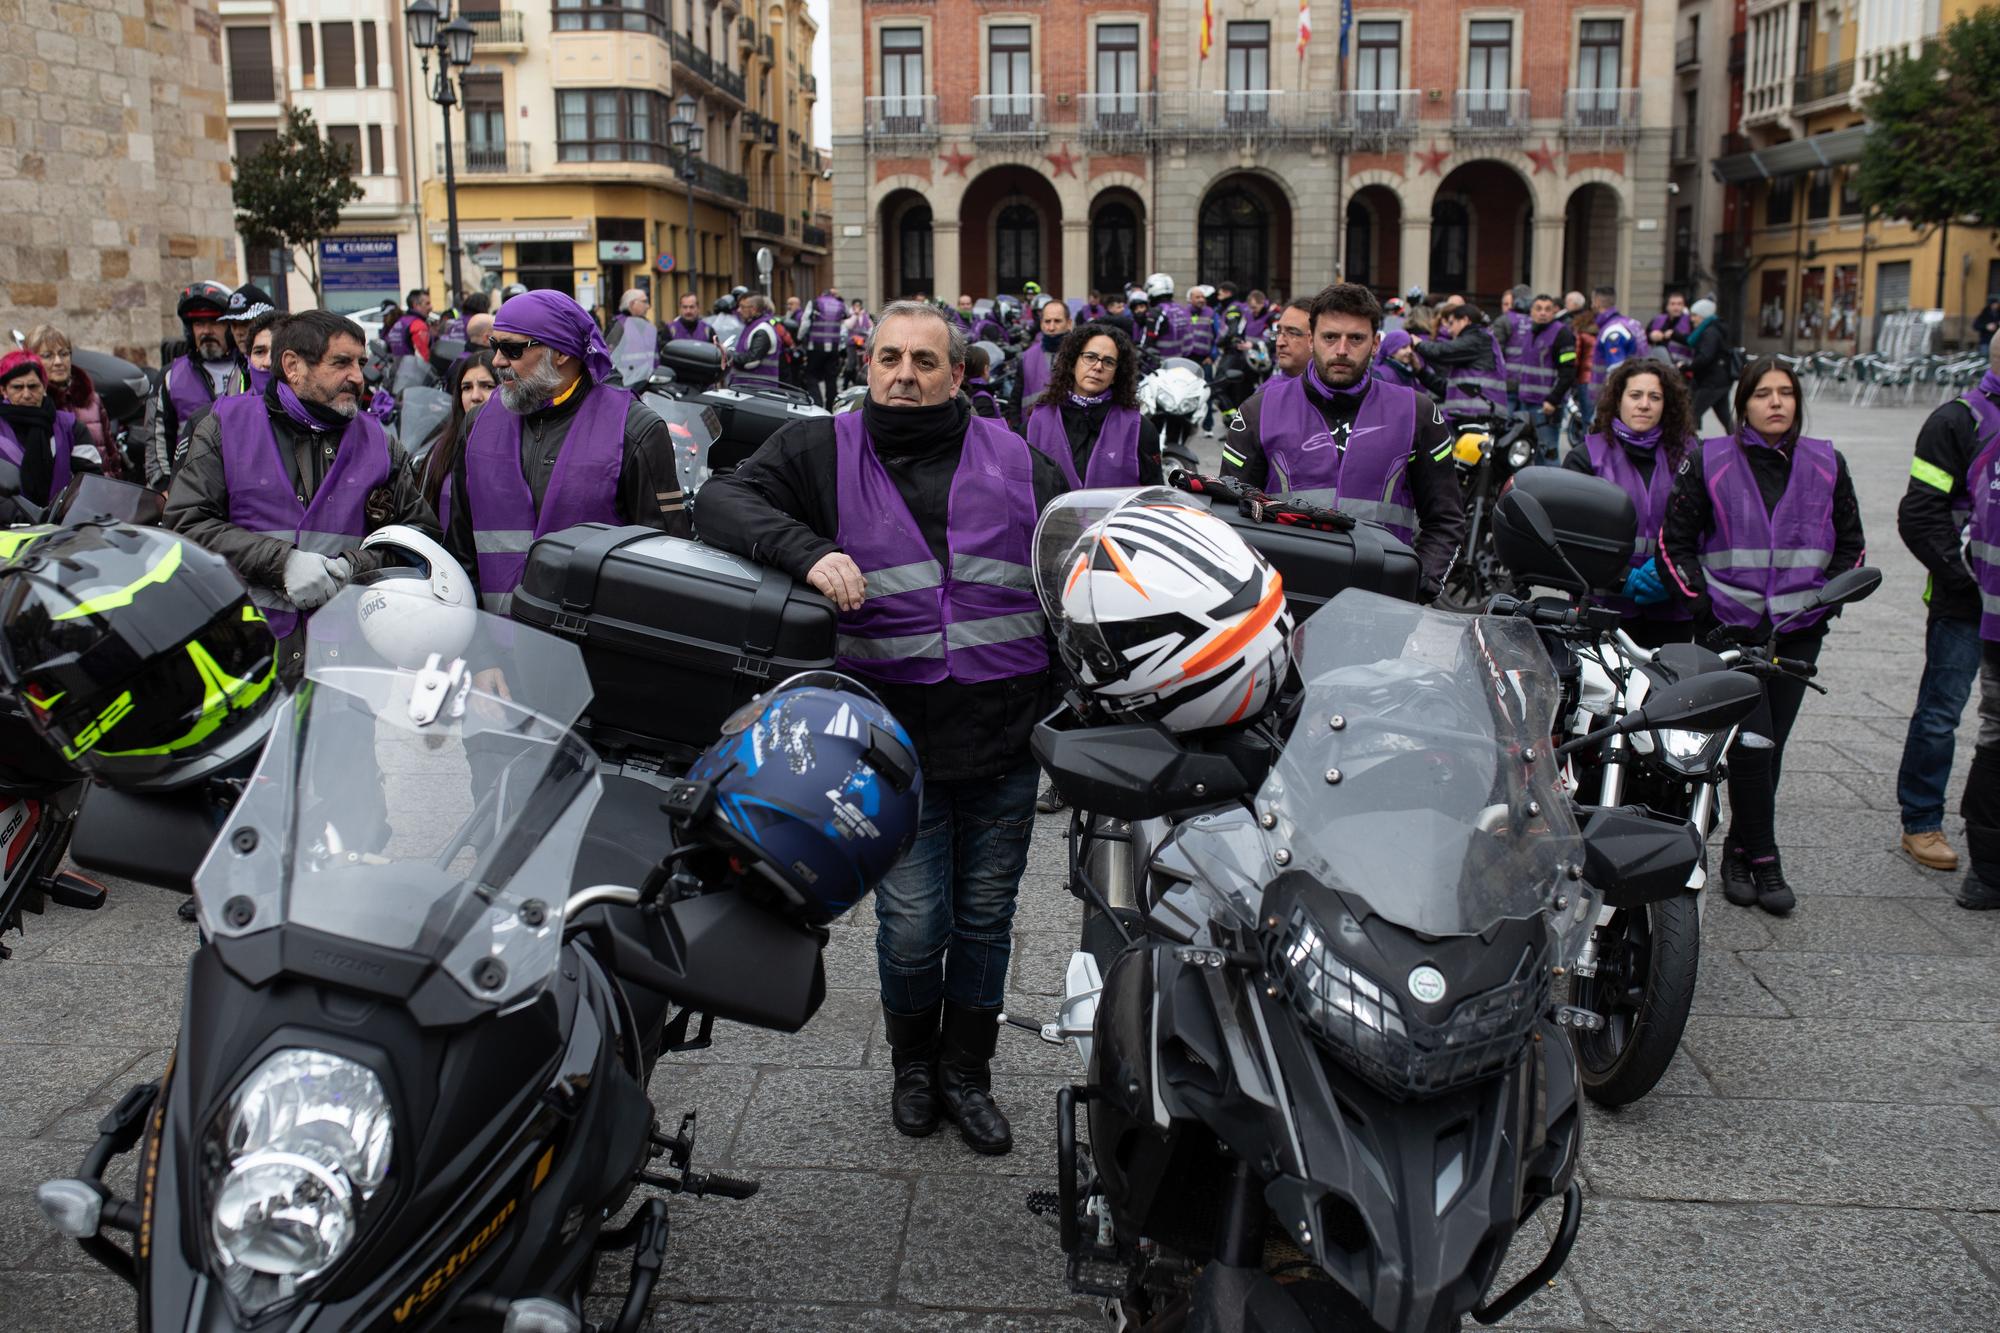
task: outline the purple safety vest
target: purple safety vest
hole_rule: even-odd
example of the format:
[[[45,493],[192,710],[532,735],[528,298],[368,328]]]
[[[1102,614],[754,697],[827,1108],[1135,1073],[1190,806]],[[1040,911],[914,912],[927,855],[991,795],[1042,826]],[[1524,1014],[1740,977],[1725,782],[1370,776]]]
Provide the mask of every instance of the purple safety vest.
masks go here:
[[[390,353],[397,358],[414,355],[414,346],[410,328],[411,323],[421,317],[407,314],[395,322],[384,334],[385,343]]]
[[[1026,433],[1027,441],[1058,464],[1072,490],[1086,485],[1093,488],[1139,486],[1140,482],[1138,449],[1142,418],[1138,410],[1113,406],[1107,411],[1091,450],[1083,479],[1079,481],[1059,404],[1045,404],[1031,412]]]
[[[1979,633],[1983,641],[2000,641],[2000,403],[1976,387],[1961,398],[1974,416],[1976,433],[1975,458],[1966,480],[1971,503],[1970,538],[1967,547],[1968,560],[1979,585],[1982,608]]]
[[[1677,368],[1684,370],[1690,366],[1693,354],[1692,349],[1685,340],[1692,332],[1692,321],[1685,313],[1676,322],[1663,312],[1650,320],[1646,328],[1647,335],[1657,330],[1669,332],[1669,340],[1656,346],[1664,349],[1668,357]],[[1672,334],[1678,334],[1684,340],[1677,342],[1672,340]],[[1649,350],[1654,347],[1648,335],[1647,344]]]
[[[841,324],[847,316],[846,305],[839,297],[831,294],[823,294],[816,298],[812,306],[813,316],[807,335],[808,346],[813,350],[828,351],[837,349],[841,343]]]
[[[1043,392],[1048,383],[1051,370],[1051,360],[1049,355],[1042,347],[1037,334],[1037,340],[1031,344],[1020,360],[1021,383],[1019,401],[1024,404],[1032,402]]]
[[[1520,335],[1518,352],[1511,342],[1508,351],[1508,369],[1518,385],[1518,395],[1524,408],[1538,408],[1552,393],[1558,378],[1555,348],[1562,325],[1560,319],[1552,320],[1537,331],[1531,320],[1523,319],[1519,325],[1525,331]]]
[[[1407,543],[1414,535],[1417,519],[1407,474],[1417,424],[1418,400],[1416,391],[1382,380],[1372,380],[1351,428],[1346,449],[1336,450],[1332,436],[1302,377],[1271,380],[1262,390],[1259,434],[1272,476],[1267,488],[1274,494],[1285,492],[1383,525]]]
[[[1493,363],[1490,368],[1479,368],[1474,364],[1446,366],[1446,392],[1442,408],[1450,416],[1470,416],[1506,412],[1507,404],[1505,361],[1500,341],[1489,326],[1485,332],[1491,347]]]
[[[390,479],[391,458],[386,435],[378,419],[365,412],[356,413],[340,436],[336,456],[309,503],[296,491],[284,468],[266,401],[246,394],[226,398],[216,403],[229,523],[331,558],[358,545],[367,534],[366,503],[368,495]],[[284,638],[298,625],[299,612],[282,590],[253,585],[248,590],[252,601],[262,610],[274,637]]]
[[[195,418],[217,401],[206,373],[191,354],[177,359],[164,374],[167,396],[174,409],[178,430],[182,439]]]
[[[836,416],[838,544],[866,576],[866,600],[858,611],[840,613],[837,667],[885,683],[981,682],[1027,675],[1048,669],[1046,623],[1034,588],[1032,538],[1037,516],[1029,445],[1002,425],[977,416],[969,417],[960,461],[948,501],[947,534],[949,569],[940,564],[866,434],[862,412]]]
[[[706,321],[698,319],[692,329],[677,317],[667,325],[669,341],[693,341],[711,343],[715,342],[715,333]]]
[[[1633,499],[1636,516],[1636,532],[1631,567],[1640,568],[1657,554],[1668,499],[1676,474],[1664,451],[1664,442],[1658,448],[1650,478],[1643,480],[1627,449],[1616,440],[1594,433],[1585,438],[1585,451],[1595,475],[1618,484]],[[1619,595],[1602,599],[1629,618],[1688,620],[1693,612],[1683,601],[1672,601],[1643,607]]]
[[[1154,332],[1150,347],[1161,358],[1191,356],[1189,349],[1193,335],[1191,312],[1188,307],[1178,302],[1170,300],[1155,308],[1151,321]]]
[[[61,493],[72,478],[72,451],[77,420],[75,414],[66,410],[56,410],[54,417],[50,446],[52,457],[52,473],[48,495],[41,497],[25,497],[34,503],[43,505]],[[0,421],[0,457],[19,466],[25,461],[25,448],[5,421]]]
[[[1714,614],[1723,625],[1751,628],[1788,617],[1824,583],[1835,540],[1831,506],[1839,462],[1829,441],[1800,437],[1793,446],[1791,474],[1775,511],[1767,511],[1741,442],[1734,435],[1709,438],[1701,446],[1706,483],[1715,520],[1700,549],[1700,560],[1708,582]],[[1815,624],[1827,614],[1822,609],[1793,622],[1794,631]]]
[[[624,430],[633,395],[609,381],[588,388],[568,427],[539,514],[521,466],[521,416],[505,409],[477,413],[466,445],[467,500],[474,519],[477,575],[483,608],[503,616],[524,573],[533,539],[587,522],[617,523],[616,494],[624,457]]]
[[[767,315],[745,326],[738,335],[733,352],[733,363],[730,378],[732,384],[741,384],[753,388],[763,385],[774,385],[782,383],[781,367],[782,341],[773,320]],[[760,328],[769,330],[771,350],[757,367],[746,369],[741,367],[740,362],[746,358],[754,334]]]
[[[1532,327],[1532,321],[1525,311],[1515,310],[1502,313],[1499,322],[1505,334],[1502,339],[1503,365],[1508,381],[1518,382],[1517,367],[1522,363]]]

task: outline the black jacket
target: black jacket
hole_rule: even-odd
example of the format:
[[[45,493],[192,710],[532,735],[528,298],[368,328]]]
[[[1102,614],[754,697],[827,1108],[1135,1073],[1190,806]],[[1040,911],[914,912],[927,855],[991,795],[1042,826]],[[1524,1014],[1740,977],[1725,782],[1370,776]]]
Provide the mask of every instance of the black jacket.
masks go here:
[[[1425,599],[1435,595],[1464,537],[1468,521],[1451,452],[1451,430],[1434,402],[1427,414],[1421,395],[1407,473],[1419,522],[1413,545],[1420,565]],[[1249,398],[1231,422],[1222,447],[1223,474],[1261,489],[1269,483],[1269,465],[1260,440],[1261,407],[1268,385]],[[1323,399],[1306,381],[1306,396],[1318,409],[1342,451],[1362,400],[1342,394]]]
[[[1932,618],[1978,620],[1982,609],[1979,589],[1964,552],[1961,516],[1953,508],[1970,509],[1966,480],[1979,449],[1974,415],[1964,403],[1955,399],[1936,408],[1924,422],[1916,441],[1910,481],[1898,508],[1897,527],[1904,544],[1930,573],[1924,594]]]
[[[1709,319],[1696,331],[1689,345],[1693,354],[1689,371],[1694,389],[1706,391],[1727,390],[1733,383],[1732,367],[1726,330],[1720,319]]]
[[[1650,488],[1656,467],[1673,466],[1658,450],[1641,450],[1625,448],[1624,452],[1643,482]],[[1657,606],[1644,608],[1649,614],[1658,615],[1667,609],[1682,605],[1690,600],[1665,569],[1660,569],[1662,581],[1668,591],[1668,601]],[[1597,475],[1589,457],[1588,449],[1580,444],[1569,449],[1561,462],[1565,468],[1590,476]]]
[[[834,421],[825,417],[791,422],[780,428],[735,473],[714,477],[700,489],[694,521],[701,540],[782,570],[803,582],[815,562],[838,549],[838,490]],[[870,686],[912,734],[926,778],[933,781],[973,780],[1001,776],[1029,760],[1027,744],[1033,725],[1055,705],[1052,675],[1046,672],[981,684],[890,685],[870,681]],[[897,455],[876,451],[937,558],[948,561],[946,529],[949,498],[960,460],[967,409],[960,412],[958,429],[913,453]],[[1057,465],[1031,448],[1038,511],[1067,488]]]
[[[1706,582],[1699,558],[1700,545],[1714,525],[1713,505],[1706,487],[1701,450],[1692,451],[1677,476],[1667,504],[1662,546],[1668,568],[1661,571],[1679,580],[1681,587],[1696,600],[1697,635],[1705,639],[1717,628],[1706,593]],[[1846,462],[1836,449],[1837,471],[1833,496],[1834,555],[1824,570],[1828,578],[1860,564],[1865,552],[1865,539],[1858,503]],[[1775,509],[1790,479],[1792,450],[1749,446],[1742,448],[1768,513]],[[1824,620],[1799,634],[1823,634],[1829,622]],[[1763,634],[1737,635],[1744,638],[1761,638]]]
[[[74,420],[69,440],[57,439],[57,413],[60,409],[47,397],[39,408],[0,404],[0,415],[14,434],[23,454],[20,466],[20,496],[38,506],[46,506],[52,498],[56,453],[58,447],[71,454],[94,443],[81,418]]]

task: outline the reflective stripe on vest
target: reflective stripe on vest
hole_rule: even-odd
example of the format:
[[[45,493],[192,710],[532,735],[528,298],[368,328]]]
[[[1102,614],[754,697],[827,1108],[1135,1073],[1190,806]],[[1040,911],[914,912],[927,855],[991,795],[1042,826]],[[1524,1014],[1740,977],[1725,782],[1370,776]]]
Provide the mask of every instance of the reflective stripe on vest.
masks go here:
[[[1349,430],[1347,448],[1336,449],[1328,426],[1302,378],[1269,381],[1260,392],[1260,434],[1276,494],[1285,492],[1389,527],[1402,541],[1410,542],[1418,525],[1406,470],[1415,437],[1419,400],[1416,391],[1373,378]]]
[[[1724,625],[1755,629],[1767,616],[1776,620],[1800,608],[1823,583],[1835,540],[1831,510],[1839,460],[1830,442],[1802,437],[1794,443],[1786,489],[1775,507],[1767,511],[1746,453],[1748,448],[1734,436],[1720,436],[1703,442],[1703,467],[1714,519],[1700,549],[1700,561],[1708,579],[1712,609]],[[1825,613],[1815,611],[1790,626],[1795,630],[1817,623]]]
[[[1479,368],[1474,365],[1446,367],[1447,390],[1443,408],[1447,414],[1460,416],[1479,415],[1504,411],[1507,399],[1504,359],[1499,342],[1489,327],[1486,332],[1491,349],[1492,363],[1491,368]]]

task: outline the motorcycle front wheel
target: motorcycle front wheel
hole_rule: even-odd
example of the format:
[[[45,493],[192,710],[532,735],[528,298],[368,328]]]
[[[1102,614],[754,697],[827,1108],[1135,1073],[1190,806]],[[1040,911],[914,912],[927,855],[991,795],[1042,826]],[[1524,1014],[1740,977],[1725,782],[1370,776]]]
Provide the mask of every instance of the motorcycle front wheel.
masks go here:
[[[1595,976],[1574,978],[1572,1003],[1605,1017],[1605,1026],[1597,1032],[1572,1031],[1586,1096],[1601,1106],[1618,1107],[1638,1100],[1657,1086],[1676,1054],[1690,1013],[1698,972],[1700,925],[1697,895],[1685,892],[1638,910],[1619,910],[1595,931],[1598,954]]]

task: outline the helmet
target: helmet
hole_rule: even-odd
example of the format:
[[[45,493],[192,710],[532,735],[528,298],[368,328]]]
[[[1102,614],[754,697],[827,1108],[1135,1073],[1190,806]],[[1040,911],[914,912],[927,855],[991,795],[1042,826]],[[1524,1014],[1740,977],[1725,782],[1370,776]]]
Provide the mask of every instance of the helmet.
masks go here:
[[[682,822],[697,836],[707,835],[754,873],[745,880],[770,892],[788,912],[818,926],[832,921],[863,898],[898,861],[915,837],[922,795],[922,774],[909,734],[875,695],[853,679],[831,672],[811,672],[790,678],[737,710],[687,773],[689,783],[707,784],[708,794],[687,807]]]
[[[230,294],[225,312],[220,317],[223,322],[244,323],[252,321],[273,310],[275,306],[270,294],[254,283],[246,283]]]
[[[1406,309],[1405,303],[1401,297],[1391,297],[1384,304],[1385,313],[1389,314],[1400,315],[1404,313]]]
[[[744,297],[752,294],[751,288],[739,284],[730,290],[729,295],[735,298],[739,301]]]
[[[1110,713],[1160,723],[1173,732],[1200,731],[1252,720],[1275,698],[1288,666],[1291,623],[1279,575],[1230,525],[1171,490],[1074,491],[1052,503],[1038,523],[1035,541],[1037,587],[1063,659],[1086,693]]]
[[[353,580],[365,590],[356,609],[363,637],[382,658],[401,669],[414,670],[423,667],[434,652],[445,664],[462,655],[476,633],[479,613],[470,579],[441,545],[411,526],[396,524],[377,529],[363,540],[360,549],[380,551],[386,560],[382,566]]]
[[[1164,273],[1155,273],[1146,278],[1144,290],[1149,299],[1170,299],[1174,296],[1176,289],[1175,283],[1171,275]]]
[[[1409,305],[1420,305],[1424,303],[1425,291],[1421,285],[1413,285],[1404,296]]]
[[[1129,290],[1126,297],[1128,305],[1135,304],[1150,304],[1150,298],[1146,292],[1137,288]]]
[[[196,317],[218,319],[228,311],[232,291],[217,280],[201,280],[183,289],[177,302],[176,313],[185,324]]]
[[[226,560],[182,536],[153,527],[91,523],[49,534],[0,569],[0,673],[26,704],[32,726],[79,771],[123,791],[159,790],[186,785],[231,765],[260,748],[268,732],[276,681],[273,636]]]
[[[712,308],[713,312],[719,314],[733,313],[737,304],[736,299],[733,295],[725,294],[715,301]]]
[[[1040,295],[1042,291],[1040,284],[1033,280],[1027,280],[1022,287],[1022,296],[1029,297]]]

